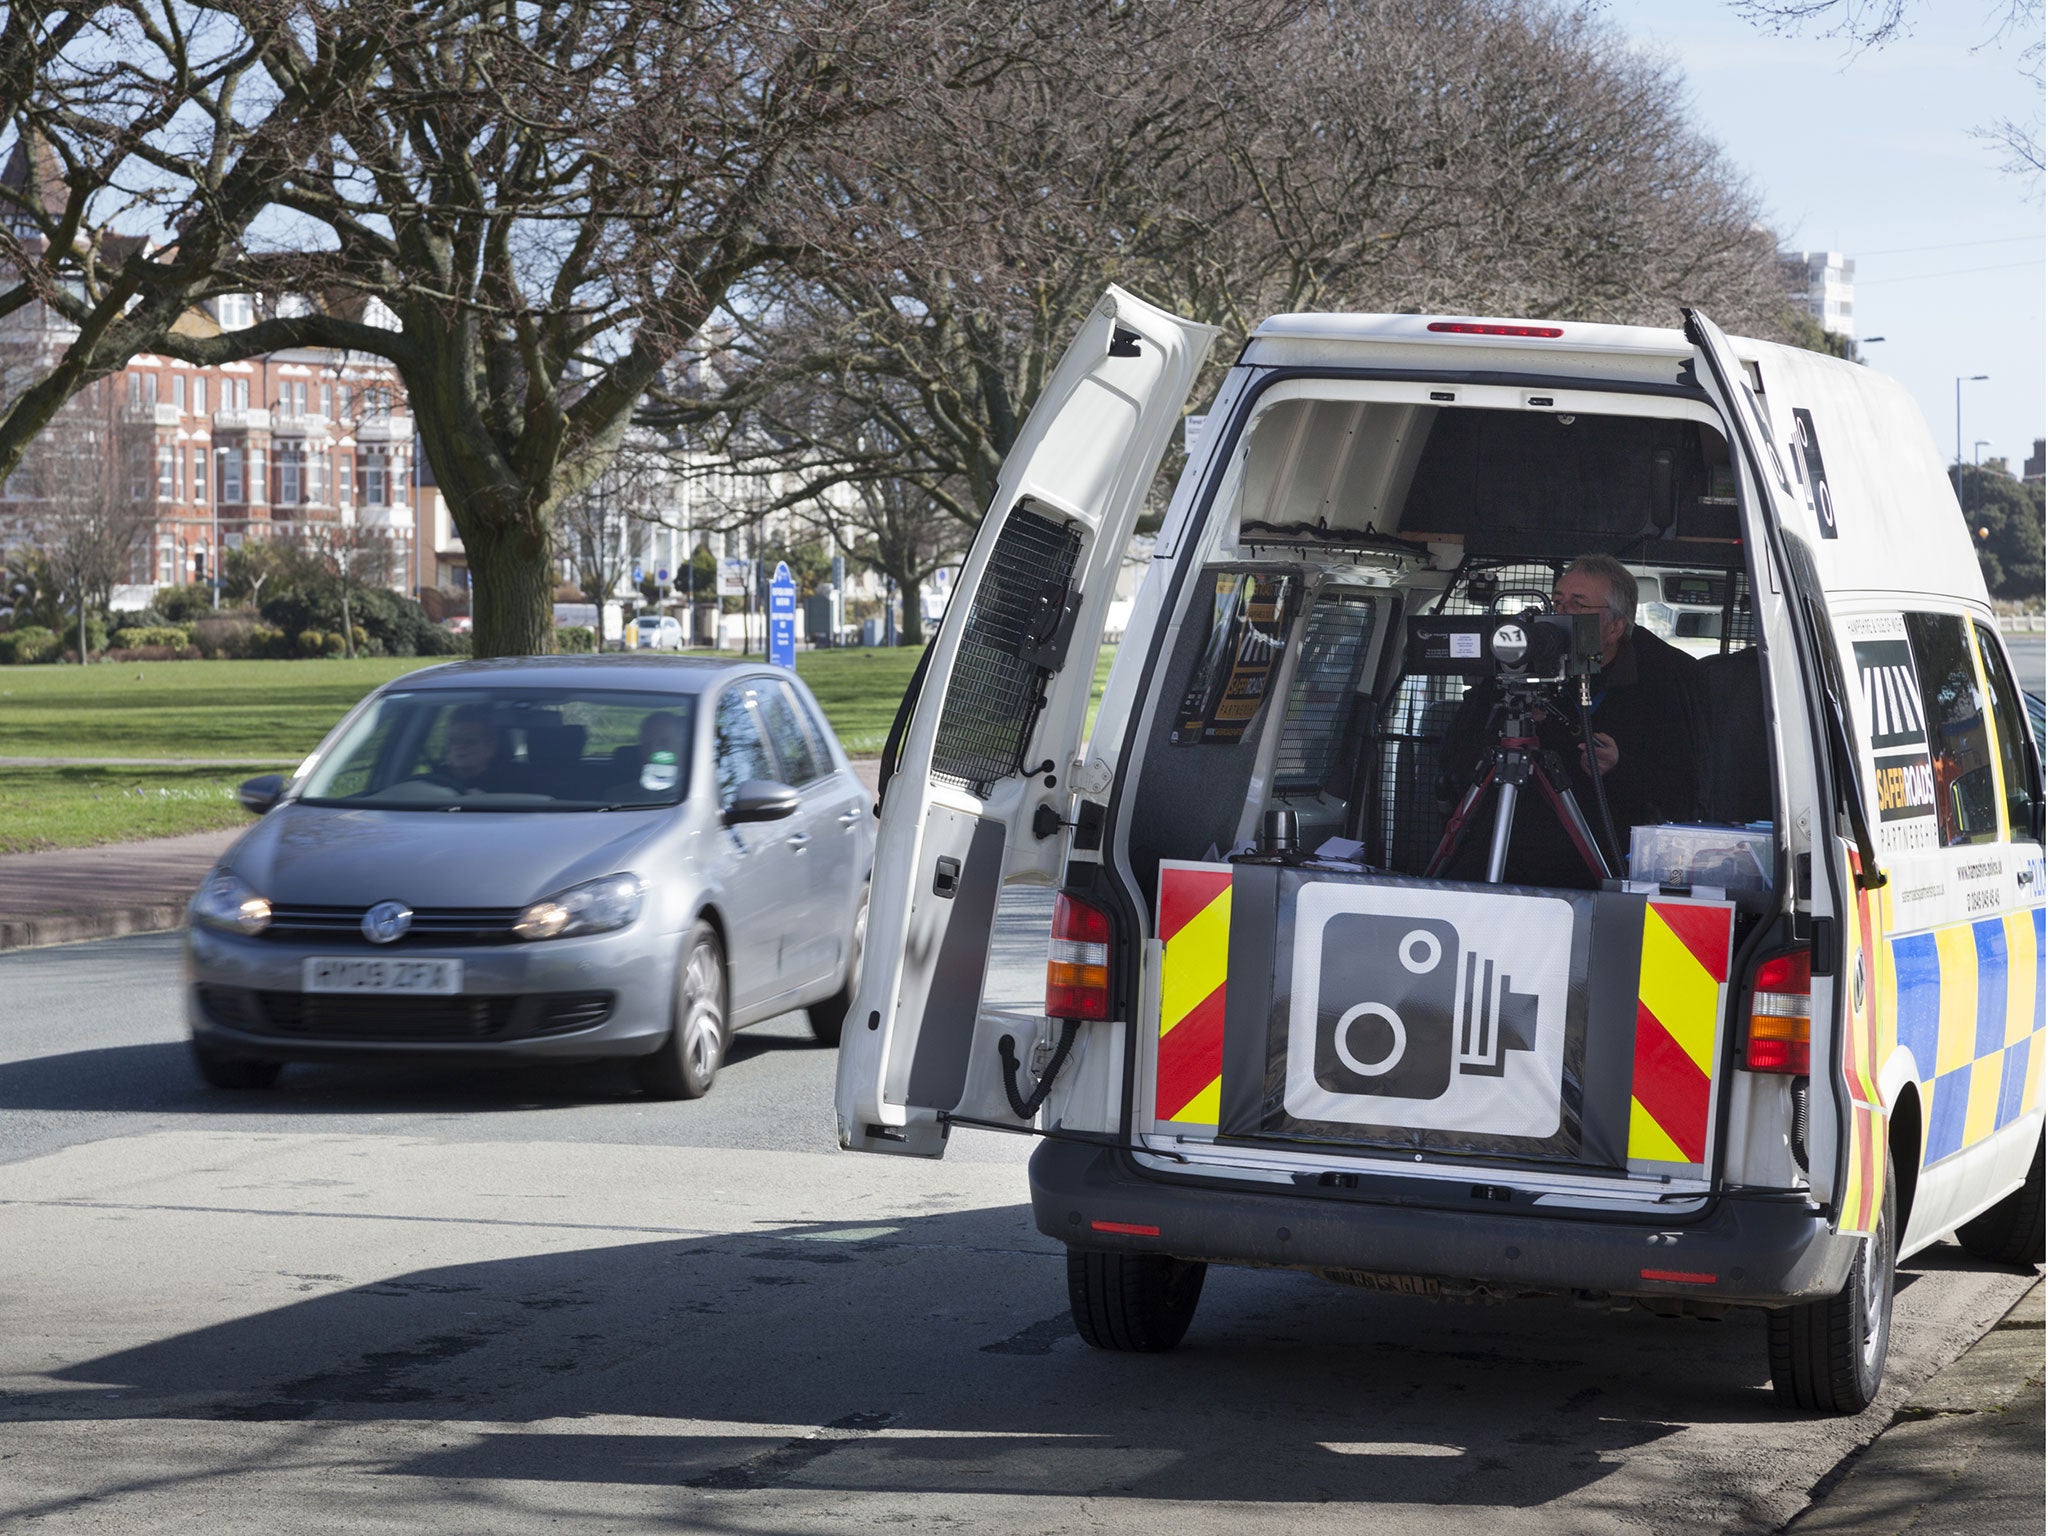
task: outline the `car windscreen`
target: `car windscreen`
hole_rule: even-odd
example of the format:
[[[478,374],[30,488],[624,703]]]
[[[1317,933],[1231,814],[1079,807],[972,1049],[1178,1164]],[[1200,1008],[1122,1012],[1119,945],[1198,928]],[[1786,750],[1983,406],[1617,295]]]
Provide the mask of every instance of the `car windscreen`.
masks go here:
[[[587,811],[673,806],[687,795],[695,701],[691,695],[585,689],[495,687],[472,689],[395,689],[378,696],[321,756],[300,797],[301,803],[395,810]]]

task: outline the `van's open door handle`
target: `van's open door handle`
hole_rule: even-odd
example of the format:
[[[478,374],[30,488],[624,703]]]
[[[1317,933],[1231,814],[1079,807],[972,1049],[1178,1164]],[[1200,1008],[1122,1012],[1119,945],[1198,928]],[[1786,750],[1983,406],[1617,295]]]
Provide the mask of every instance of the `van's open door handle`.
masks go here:
[[[789,834],[786,839],[788,846],[800,851],[807,845],[810,840],[809,834],[801,831],[797,831]]]
[[[843,811],[837,819],[842,826],[851,827],[863,820],[869,813],[860,807],[856,806]]]

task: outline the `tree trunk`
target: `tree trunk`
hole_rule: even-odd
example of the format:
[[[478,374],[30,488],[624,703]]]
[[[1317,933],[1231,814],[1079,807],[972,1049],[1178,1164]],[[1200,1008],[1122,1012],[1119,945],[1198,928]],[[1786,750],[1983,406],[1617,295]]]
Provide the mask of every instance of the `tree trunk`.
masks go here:
[[[556,650],[553,617],[554,572],[546,535],[472,518],[462,531],[469,565],[472,595],[472,654],[478,657],[549,654]]]
[[[897,644],[907,646],[921,646],[924,642],[920,596],[922,574],[914,560],[903,564],[881,563],[883,572],[894,584],[897,597],[901,605],[902,619],[897,628]]]

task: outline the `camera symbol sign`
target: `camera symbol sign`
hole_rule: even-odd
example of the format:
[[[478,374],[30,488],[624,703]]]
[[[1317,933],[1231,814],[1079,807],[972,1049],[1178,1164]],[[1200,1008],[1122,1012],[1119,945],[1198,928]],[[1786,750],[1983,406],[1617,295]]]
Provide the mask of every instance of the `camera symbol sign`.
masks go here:
[[[1531,1138],[1553,1136],[1560,1124],[1565,1013],[1570,977],[1574,910],[1568,901],[1538,896],[1332,884],[1304,885],[1298,898],[1289,1013],[1285,1104],[1289,1115],[1302,1119]]]

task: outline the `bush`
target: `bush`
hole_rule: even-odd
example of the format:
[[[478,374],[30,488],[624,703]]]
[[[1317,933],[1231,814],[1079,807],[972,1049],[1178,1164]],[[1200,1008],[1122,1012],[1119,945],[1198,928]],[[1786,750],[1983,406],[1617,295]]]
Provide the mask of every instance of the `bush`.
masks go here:
[[[162,589],[153,596],[151,609],[164,620],[177,625],[189,625],[214,613],[213,593],[210,584],[194,583]]]
[[[283,631],[267,625],[259,624],[253,626],[249,632],[246,656],[257,659],[289,659],[295,654],[293,642]]]
[[[29,625],[7,632],[0,632],[0,664],[19,664],[23,665],[47,662],[54,659],[59,649],[58,637],[50,630],[41,626]]]
[[[420,656],[468,656],[472,653],[471,635],[451,632],[437,625],[430,627],[420,636],[416,654]]]
[[[145,645],[133,647],[114,647],[105,653],[105,659],[116,662],[139,661],[203,660],[201,651],[194,646],[176,647],[164,645]]]
[[[572,654],[583,653],[594,653],[597,647],[595,630],[587,626],[570,625],[558,628],[556,632],[557,648],[559,652]]]
[[[245,611],[200,619],[193,627],[193,643],[204,657],[211,659],[243,659],[250,655],[251,638],[257,625],[253,616]]]
[[[152,626],[125,626],[114,631],[110,643],[115,649],[130,650],[146,647],[178,650],[188,647],[193,639],[190,630],[182,626],[170,625]]]

